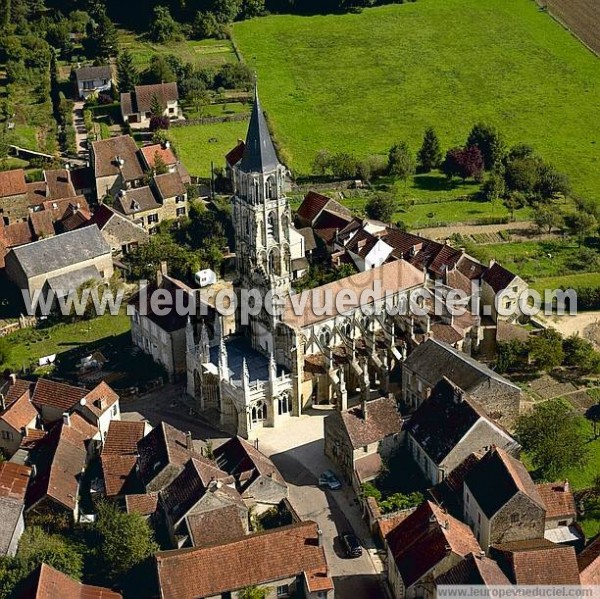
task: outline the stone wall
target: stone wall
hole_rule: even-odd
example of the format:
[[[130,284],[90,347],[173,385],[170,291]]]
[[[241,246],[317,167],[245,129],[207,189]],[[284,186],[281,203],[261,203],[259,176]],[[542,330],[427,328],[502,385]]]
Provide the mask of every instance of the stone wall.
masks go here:
[[[490,521],[490,545],[538,538],[543,538],[545,529],[545,510],[539,506],[523,493],[519,492],[500,509]]]

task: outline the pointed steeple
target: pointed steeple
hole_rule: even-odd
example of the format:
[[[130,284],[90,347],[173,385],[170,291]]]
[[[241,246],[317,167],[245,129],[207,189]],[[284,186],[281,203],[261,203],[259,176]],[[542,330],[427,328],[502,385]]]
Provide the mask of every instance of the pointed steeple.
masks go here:
[[[250,120],[243,156],[240,165],[240,170],[247,173],[262,173],[273,170],[278,166],[279,162],[262,108],[260,102],[258,94],[257,84],[255,84],[254,104]]]

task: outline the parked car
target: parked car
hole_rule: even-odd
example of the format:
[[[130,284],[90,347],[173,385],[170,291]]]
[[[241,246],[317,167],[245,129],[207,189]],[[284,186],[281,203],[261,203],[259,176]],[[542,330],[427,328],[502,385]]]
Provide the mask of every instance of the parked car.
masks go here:
[[[362,547],[358,538],[352,533],[344,533],[341,538],[347,558],[356,558],[362,556]]]
[[[336,490],[341,489],[342,485],[340,481],[332,470],[328,469],[321,474],[319,478],[319,486],[327,488],[331,490]]]

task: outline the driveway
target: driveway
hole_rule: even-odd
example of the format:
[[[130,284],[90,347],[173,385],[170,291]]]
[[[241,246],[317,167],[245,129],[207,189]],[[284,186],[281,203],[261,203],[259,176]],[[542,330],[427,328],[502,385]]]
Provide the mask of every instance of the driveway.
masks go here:
[[[83,114],[84,102],[82,101],[75,101],[73,107],[73,124],[76,134],[76,144],[78,157],[86,157],[88,153],[87,140],[87,133],[84,122]]]
[[[324,454],[323,421],[329,412],[314,411],[309,415],[290,419],[279,429],[264,429],[258,436],[260,450],[271,457],[288,483],[290,502],[302,520],[315,520],[323,532],[326,555],[333,579],[337,596],[358,599],[372,599],[386,596],[380,584],[384,567],[361,513],[358,503],[351,488],[347,484],[339,491],[322,490],[317,484],[320,473],[329,468],[336,470]],[[353,531],[360,539],[364,549],[362,557],[351,559],[344,558],[339,536],[347,531]]]

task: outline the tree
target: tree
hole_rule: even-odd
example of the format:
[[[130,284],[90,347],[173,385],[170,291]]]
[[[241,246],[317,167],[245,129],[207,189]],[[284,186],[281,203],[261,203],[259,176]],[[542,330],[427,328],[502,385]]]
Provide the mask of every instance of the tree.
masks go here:
[[[179,25],[172,17],[168,7],[166,6],[156,6],[154,9],[149,32],[150,39],[159,43],[165,43],[180,38],[181,36]]]
[[[550,199],[560,195],[567,196],[570,192],[570,181],[566,174],[558,172],[553,166],[546,164],[542,164],[538,170],[538,179],[535,188],[536,192],[544,199]]]
[[[464,180],[471,177],[479,178],[483,171],[483,158],[480,151],[476,146],[462,148],[453,148],[448,151],[442,167],[443,171],[451,181],[454,176],[458,176]]]
[[[478,123],[472,129],[467,140],[466,147],[477,147],[481,153],[483,160],[484,169],[488,171],[493,169],[500,164],[506,152],[505,143],[503,137],[496,128],[488,124],[482,123]]]
[[[240,13],[242,5],[242,0],[212,0],[210,9],[215,15],[218,21],[225,24],[233,22],[237,18]]]
[[[569,366],[576,367],[583,373],[597,372],[600,367],[600,354],[595,351],[593,344],[589,341],[580,337],[575,333],[564,340],[563,345],[563,349],[565,356],[564,363]]]
[[[120,53],[117,63],[117,83],[119,92],[124,93],[133,91],[135,86],[139,84],[140,75],[134,64],[132,53],[127,49]]]
[[[269,588],[262,588],[255,586],[249,586],[241,589],[238,593],[238,599],[266,599],[269,592]]]
[[[156,115],[151,117],[149,125],[149,129],[151,132],[164,131],[168,130],[170,126],[170,121],[168,116],[159,115],[161,116]]]
[[[166,163],[159,152],[157,151],[154,157],[154,161],[153,170],[155,175],[160,175],[168,173],[168,168]]]
[[[381,192],[377,192],[370,197],[365,207],[366,212],[369,217],[387,223],[391,222],[393,215],[396,211],[397,207],[397,203],[395,197],[391,193]]]
[[[12,348],[10,343],[6,337],[0,337],[0,367],[6,364],[10,361],[12,354]]]
[[[213,12],[208,12],[198,11],[193,23],[192,30],[195,39],[203,40],[204,39],[221,37],[224,31],[224,26],[218,20]]]
[[[226,89],[251,89],[254,82],[254,76],[252,71],[246,63],[227,63],[222,66],[215,77],[215,84],[217,88],[222,87]]]
[[[422,145],[417,155],[419,166],[422,172],[428,173],[432,170],[439,168],[443,160],[443,156],[439,139],[433,127],[428,127],[425,132]]]
[[[166,83],[174,82],[177,80],[177,76],[169,63],[163,55],[153,55],[150,59],[149,66],[143,73],[142,79],[143,78],[145,84]]]
[[[598,229],[598,222],[593,214],[581,211],[577,211],[576,213],[565,219],[567,225],[570,231],[571,235],[576,236],[580,247],[587,237],[594,235]]]
[[[246,19],[254,17],[259,16],[264,13],[265,9],[265,0],[243,0],[241,12]]]
[[[506,186],[503,176],[496,172],[492,172],[484,184],[482,190],[484,198],[488,201],[495,201],[503,197],[506,192]]]
[[[154,540],[152,531],[146,520],[138,514],[133,513],[129,514],[121,511],[113,503],[101,502],[98,506],[97,513],[98,517],[93,529],[97,537],[97,552],[98,568],[105,578],[113,583],[118,581],[135,567],[139,565],[159,549]]]
[[[411,153],[407,143],[403,141],[394,145],[390,150],[388,156],[388,170],[389,174],[398,178],[406,183],[409,178],[415,173],[416,167],[415,159]]]
[[[591,421],[594,435],[594,438],[597,439],[600,435],[600,404],[595,404],[588,409],[585,414],[586,418]]]
[[[529,195],[533,193],[538,181],[538,175],[540,164],[540,160],[532,156],[526,156],[522,157],[518,156],[508,162],[505,169],[505,180],[507,188],[512,191],[517,191]]]
[[[357,166],[357,161],[355,157],[347,153],[342,153],[333,154],[330,163],[330,167],[334,176],[339,179],[351,179],[356,176]]]
[[[317,152],[313,161],[313,171],[317,174],[322,176],[325,175],[331,163],[331,153],[326,149],[322,149]]]
[[[153,93],[151,100],[150,106],[150,110],[151,116],[162,116],[164,109],[157,95]]]
[[[581,426],[583,418],[574,412],[570,406],[560,399],[555,399],[534,406],[532,410],[518,418],[516,425],[516,437],[530,457],[533,464],[539,471],[544,479],[552,481],[564,475],[568,469],[584,465],[588,458],[588,451],[585,438],[581,433]]]
[[[552,207],[541,205],[535,212],[534,217],[534,221],[539,230],[551,233],[552,229],[560,227],[563,221],[560,211]]]
[[[92,20],[88,25],[88,39],[89,51],[95,56],[102,60],[106,60],[118,54],[118,32],[112,20],[108,17],[104,8],[99,4],[92,15]]]
[[[517,340],[509,340],[511,341],[499,343],[497,349],[497,354],[496,367],[499,372],[503,373],[516,368],[523,364],[525,362],[528,352],[527,345],[521,341]]]
[[[555,330],[550,328],[543,331],[543,332],[530,338],[528,346],[530,357],[534,360],[536,367],[540,370],[549,371],[563,363],[564,357],[562,339],[561,335]]]

